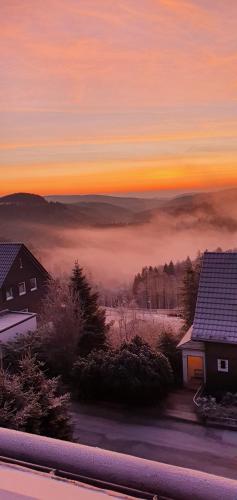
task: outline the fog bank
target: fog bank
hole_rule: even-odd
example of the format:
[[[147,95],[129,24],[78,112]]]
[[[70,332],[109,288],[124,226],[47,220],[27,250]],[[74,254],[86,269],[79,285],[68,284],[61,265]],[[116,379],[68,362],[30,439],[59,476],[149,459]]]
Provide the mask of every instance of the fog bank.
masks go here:
[[[143,225],[107,228],[69,229],[57,230],[50,228],[44,229],[50,233],[50,246],[47,248],[47,233],[44,248],[41,240],[42,256],[42,261],[51,272],[58,274],[69,272],[77,259],[94,280],[102,283],[107,286],[112,286],[128,282],[133,278],[134,274],[141,270],[142,266],[159,265],[171,260],[175,261],[185,259],[188,255],[192,258],[196,256],[198,251],[214,250],[219,246],[226,250],[237,246],[237,231],[228,231],[221,228],[211,229],[207,227],[197,228],[190,220],[187,229],[187,217],[182,229],[182,221],[172,220],[163,220],[159,219]]]

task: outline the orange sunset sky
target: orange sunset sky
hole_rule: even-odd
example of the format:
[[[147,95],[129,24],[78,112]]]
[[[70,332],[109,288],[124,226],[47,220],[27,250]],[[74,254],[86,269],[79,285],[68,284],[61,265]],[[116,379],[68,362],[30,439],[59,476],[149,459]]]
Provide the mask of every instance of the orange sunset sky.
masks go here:
[[[237,184],[237,32],[236,28],[237,0],[48,0],[44,2],[33,0],[1,0],[0,60],[1,72],[0,95],[1,120],[0,149],[0,194],[18,191],[25,191],[43,194],[66,193],[125,193],[164,190],[184,191],[226,187]]]

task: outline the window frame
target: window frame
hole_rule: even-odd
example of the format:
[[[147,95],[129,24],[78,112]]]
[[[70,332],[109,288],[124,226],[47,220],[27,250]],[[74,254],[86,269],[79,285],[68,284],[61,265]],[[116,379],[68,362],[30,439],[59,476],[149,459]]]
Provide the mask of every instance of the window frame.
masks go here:
[[[32,292],[38,289],[37,278],[35,277],[31,278],[30,279],[30,291]],[[32,288],[31,281],[32,280],[36,281],[35,282],[35,286],[33,287]]]
[[[14,299],[13,288],[14,287],[10,287],[6,289],[6,301],[9,301]],[[7,295],[10,290],[11,292],[11,296],[8,297]]]
[[[229,372],[229,361],[228,359],[218,358],[217,361],[217,366],[218,372],[222,372],[227,373]],[[223,369],[222,365],[222,361],[223,362],[225,363],[225,367]]]
[[[25,281],[18,283],[18,286],[19,296],[22,296],[26,294],[26,285]],[[24,287],[24,291],[22,292],[20,292],[20,286],[23,285]]]

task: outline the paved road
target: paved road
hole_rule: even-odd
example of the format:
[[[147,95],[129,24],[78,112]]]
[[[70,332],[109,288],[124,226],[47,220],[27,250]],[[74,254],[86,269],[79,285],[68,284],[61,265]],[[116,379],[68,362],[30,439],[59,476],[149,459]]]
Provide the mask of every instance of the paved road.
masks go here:
[[[206,428],[199,425],[179,422],[172,420],[165,420],[152,418],[147,415],[140,416],[132,414],[125,410],[121,412],[116,410],[87,405],[75,404],[73,408],[73,421],[75,428],[75,439],[82,444],[98,447],[144,458],[203,471],[230,478],[237,479],[237,432],[225,430]]]

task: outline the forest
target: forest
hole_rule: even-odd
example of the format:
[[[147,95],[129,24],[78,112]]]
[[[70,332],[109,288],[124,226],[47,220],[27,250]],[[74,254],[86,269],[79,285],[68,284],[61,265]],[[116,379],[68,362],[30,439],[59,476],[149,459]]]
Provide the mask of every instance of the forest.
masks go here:
[[[199,265],[201,257],[199,252],[197,256],[193,261],[188,256],[185,260],[174,263],[173,260],[163,265],[153,266],[144,266],[141,271],[136,274],[130,284],[126,286],[120,286],[119,288],[107,289],[102,287],[98,288],[99,292],[101,305],[109,307],[118,307],[125,306],[134,308],[153,309],[177,309],[181,310],[183,298],[183,283],[187,269],[195,268]]]

